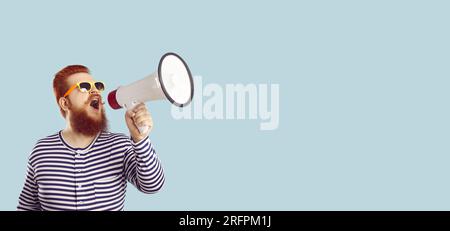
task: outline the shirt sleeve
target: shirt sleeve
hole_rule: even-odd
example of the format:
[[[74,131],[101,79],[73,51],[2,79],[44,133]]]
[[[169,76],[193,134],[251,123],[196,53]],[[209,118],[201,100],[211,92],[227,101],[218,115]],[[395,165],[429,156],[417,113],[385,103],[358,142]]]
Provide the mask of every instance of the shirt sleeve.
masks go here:
[[[19,205],[17,206],[17,210],[20,211],[38,211],[42,210],[39,200],[38,195],[38,187],[35,178],[34,170],[31,164],[28,161],[27,168],[27,172],[23,189],[19,197]]]
[[[144,193],[155,193],[159,191],[162,187],[165,181],[163,169],[161,165],[160,161],[157,155],[149,138],[148,137],[135,144],[130,138],[131,146],[132,147],[127,150],[125,158],[125,173],[127,180],[131,183],[140,191]]]

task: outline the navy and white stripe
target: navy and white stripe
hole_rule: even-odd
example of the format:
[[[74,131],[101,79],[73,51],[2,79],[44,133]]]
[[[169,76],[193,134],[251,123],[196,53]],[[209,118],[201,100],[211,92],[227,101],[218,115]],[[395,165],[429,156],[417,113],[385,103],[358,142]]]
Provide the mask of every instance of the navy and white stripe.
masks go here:
[[[107,132],[100,133],[89,146],[83,149],[72,147],[65,142],[60,131],[37,142],[29,157],[27,168],[27,173],[24,186],[19,198],[18,210],[123,210],[127,181],[131,183],[140,191],[144,193],[154,193],[160,190],[165,180],[162,166],[148,137],[135,144],[127,135]]]

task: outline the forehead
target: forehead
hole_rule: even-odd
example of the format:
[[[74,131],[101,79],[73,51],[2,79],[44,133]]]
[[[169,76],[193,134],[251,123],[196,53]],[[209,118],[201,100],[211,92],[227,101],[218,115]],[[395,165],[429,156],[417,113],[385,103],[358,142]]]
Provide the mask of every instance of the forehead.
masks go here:
[[[86,73],[76,73],[69,76],[68,77],[67,81],[70,86],[75,84],[81,81],[85,81],[90,82],[94,80],[92,76],[90,74]]]

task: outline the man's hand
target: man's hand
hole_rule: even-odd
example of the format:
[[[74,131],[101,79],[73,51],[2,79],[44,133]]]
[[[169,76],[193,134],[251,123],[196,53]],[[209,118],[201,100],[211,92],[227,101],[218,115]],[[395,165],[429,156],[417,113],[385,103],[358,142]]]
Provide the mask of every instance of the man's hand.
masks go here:
[[[128,110],[125,114],[125,118],[127,126],[130,132],[130,134],[134,142],[136,143],[147,137],[153,127],[153,123],[152,118],[144,103],[139,103],[141,104],[136,105],[133,110]],[[138,127],[136,126],[148,126],[148,130],[143,134],[140,133]]]

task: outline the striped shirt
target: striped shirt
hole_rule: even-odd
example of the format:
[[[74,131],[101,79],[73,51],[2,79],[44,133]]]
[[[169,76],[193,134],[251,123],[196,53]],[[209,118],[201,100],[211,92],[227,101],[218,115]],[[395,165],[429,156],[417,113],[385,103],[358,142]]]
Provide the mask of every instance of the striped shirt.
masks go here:
[[[128,136],[123,134],[104,132],[100,133],[87,148],[74,148],[65,142],[60,132],[39,140],[33,149],[28,160],[26,177],[23,189],[19,197],[18,210],[123,210],[126,190],[127,181],[134,185],[138,190],[144,193],[154,193],[160,190],[165,180],[162,166],[148,137],[135,144]]]

